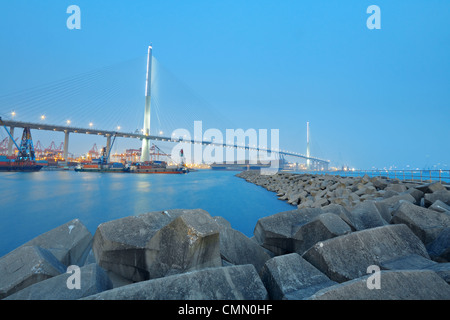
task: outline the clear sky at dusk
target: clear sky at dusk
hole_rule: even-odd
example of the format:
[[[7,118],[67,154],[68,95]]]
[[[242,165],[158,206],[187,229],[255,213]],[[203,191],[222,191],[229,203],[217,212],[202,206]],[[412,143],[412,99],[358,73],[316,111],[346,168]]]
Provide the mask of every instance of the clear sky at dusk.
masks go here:
[[[234,0],[212,1],[116,1],[48,0],[44,1],[2,0],[0,7],[0,97],[16,92],[126,61],[145,58],[148,45],[152,42],[155,58],[166,68],[212,106],[231,119],[237,128],[280,129],[280,148],[306,154],[306,121],[311,122],[311,155],[330,160],[332,165],[346,165],[363,169],[391,167],[404,168],[435,168],[450,169],[449,129],[450,109],[450,30],[449,26],[450,0],[399,1],[299,1]],[[144,95],[145,67],[144,63],[136,77],[128,80],[130,97]],[[77,4],[81,10],[81,30],[68,30],[66,8]],[[370,15],[366,11],[369,5],[377,5],[381,10],[381,29],[367,29],[366,22]],[[0,116],[5,116],[18,106],[0,104]],[[137,106],[143,115],[144,104]],[[119,144],[126,148],[126,141]],[[125,78],[131,73],[123,72]]]

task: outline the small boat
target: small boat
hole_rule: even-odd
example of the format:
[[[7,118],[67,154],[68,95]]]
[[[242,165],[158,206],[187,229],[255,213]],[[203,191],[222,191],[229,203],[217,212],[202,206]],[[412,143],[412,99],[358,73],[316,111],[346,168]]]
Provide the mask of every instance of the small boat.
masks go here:
[[[115,140],[116,136],[115,135],[111,146],[108,151],[106,147],[102,147],[102,156],[98,159],[94,159],[89,163],[81,163],[77,165],[74,169],[74,171],[79,172],[117,172],[115,173],[129,172],[130,168],[122,163],[118,162],[109,162],[109,158],[111,150]]]
[[[33,172],[41,170],[43,166],[44,165],[33,160],[23,160],[9,159],[5,156],[0,156],[0,171],[10,171],[29,172]]]
[[[114,172],[118,173],[125,172],[129,172],[130,168],[125,166],[121,164],[113,163],[106,164],[102,163],[90,163],[88,164],[78,164],[74,169],[74,171],[79,172]]]
[[[121,173],[119,172],[134,173],[159,174],[185,174],[189,172],[188,168],[183,166],[171,167],[167,167],[165,164],[149,162],[141,163],[133,163],[130,165],[124,165],[121,163],[113,163],[105,164],[100,162],[96,163],[92,162],[90,163],[78,164],[74,170],[78,172],[114,172]]]
[[[168,167],[166,162],[159,161],[149,161],[151,162],[135,163],[130,164],[130,173],[137,173],[158,174],[184,174],[189,173],[189,169],[184,166]]]

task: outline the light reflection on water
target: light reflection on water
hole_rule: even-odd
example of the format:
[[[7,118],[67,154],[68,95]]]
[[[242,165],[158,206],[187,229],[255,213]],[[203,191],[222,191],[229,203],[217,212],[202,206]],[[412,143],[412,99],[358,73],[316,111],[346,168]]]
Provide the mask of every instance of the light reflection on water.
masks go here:
[[[222,216],[230,222],[232,227],[251,237],[258,218],[296,208],[283,201],[278,200],[275,194],[235,176],[236,172],[220,172],[207,170],[190,173],[186,175],[99,173],[85,173],[69,171],[44,171],[32,173],[0,173],[0,257],[38,235],[76,218],[80,219],[93,234],[100,223],[127,216],[140,214],[153,211],[181,208],[188,209],[202,208],[214,216]]]

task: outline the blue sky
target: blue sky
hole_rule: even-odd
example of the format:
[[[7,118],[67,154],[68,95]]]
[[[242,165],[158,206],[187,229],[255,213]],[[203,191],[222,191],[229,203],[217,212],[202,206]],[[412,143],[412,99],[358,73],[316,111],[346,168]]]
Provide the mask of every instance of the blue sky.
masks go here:
[[[450,30],[448,26],[449,1],[360,1],[267,1],[263,0],[185,1],[112,1],[51,0],[43,1],[3,0],[0,7],[0,96],[136,58],[145,57],[149,43],[153,44],[155,57],[200,97],[232,119],[237,128],[280,129],[280,148],[306,153],[306,121],[310,122],[312,155],[331,160],[333,165],[347,165],[363,169],[391,167],[409,168],[439,167],[450,170],[450,151],[447,145],[450,135],[448,120],[450,116]],[[366,27],[367,7],[374,4],[381,8],[381,30],[370,30]],[[68,30],[66,8],[73,3],[81,8],[81,30]],[[145,93],[141,69],[131,81],[130,97]],[[77,144],[93,145],[88,138],[74,137],[70,148],[76,148]],[[19,106],[0,105],[0,113],[6,115]],[[118,146],[126,148],[128,142],[121,141]],[[134,73],[124,72],[124,78]]]

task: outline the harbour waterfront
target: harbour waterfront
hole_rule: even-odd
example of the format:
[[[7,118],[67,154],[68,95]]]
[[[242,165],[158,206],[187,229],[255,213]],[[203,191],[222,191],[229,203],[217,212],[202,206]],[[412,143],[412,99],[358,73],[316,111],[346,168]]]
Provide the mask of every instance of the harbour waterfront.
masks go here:
[[[80,219],[93,234],[100,223],[128,216],[154,211],[182,208],[187,209],[201,208],[207,211],[213,216],[223,216],[233,227],[251,238],[257,219],[280,212],[297,208],[279,200],[270,192],[235,176],[235,171],[223,171],[201,170],[182,175],[168,175],[76,172],[72,171],[43,171],[31,173],[13,172],[0,174],[0,213],[1,217],[0,232],[0,256],[4,255],[22,244],[43,233],[76,218]]]
[[[346,170],[324,171],[288,171],[290,172],[300,174],[328,175],[332,175],[346,177],[362,177],[366,175],[370,177],[377,177],[402,181],[410,181],[427,183],[436,182],[440,182],[448,184],[450,183],[450,170],[412,170],[406,169],[408,170]]]

